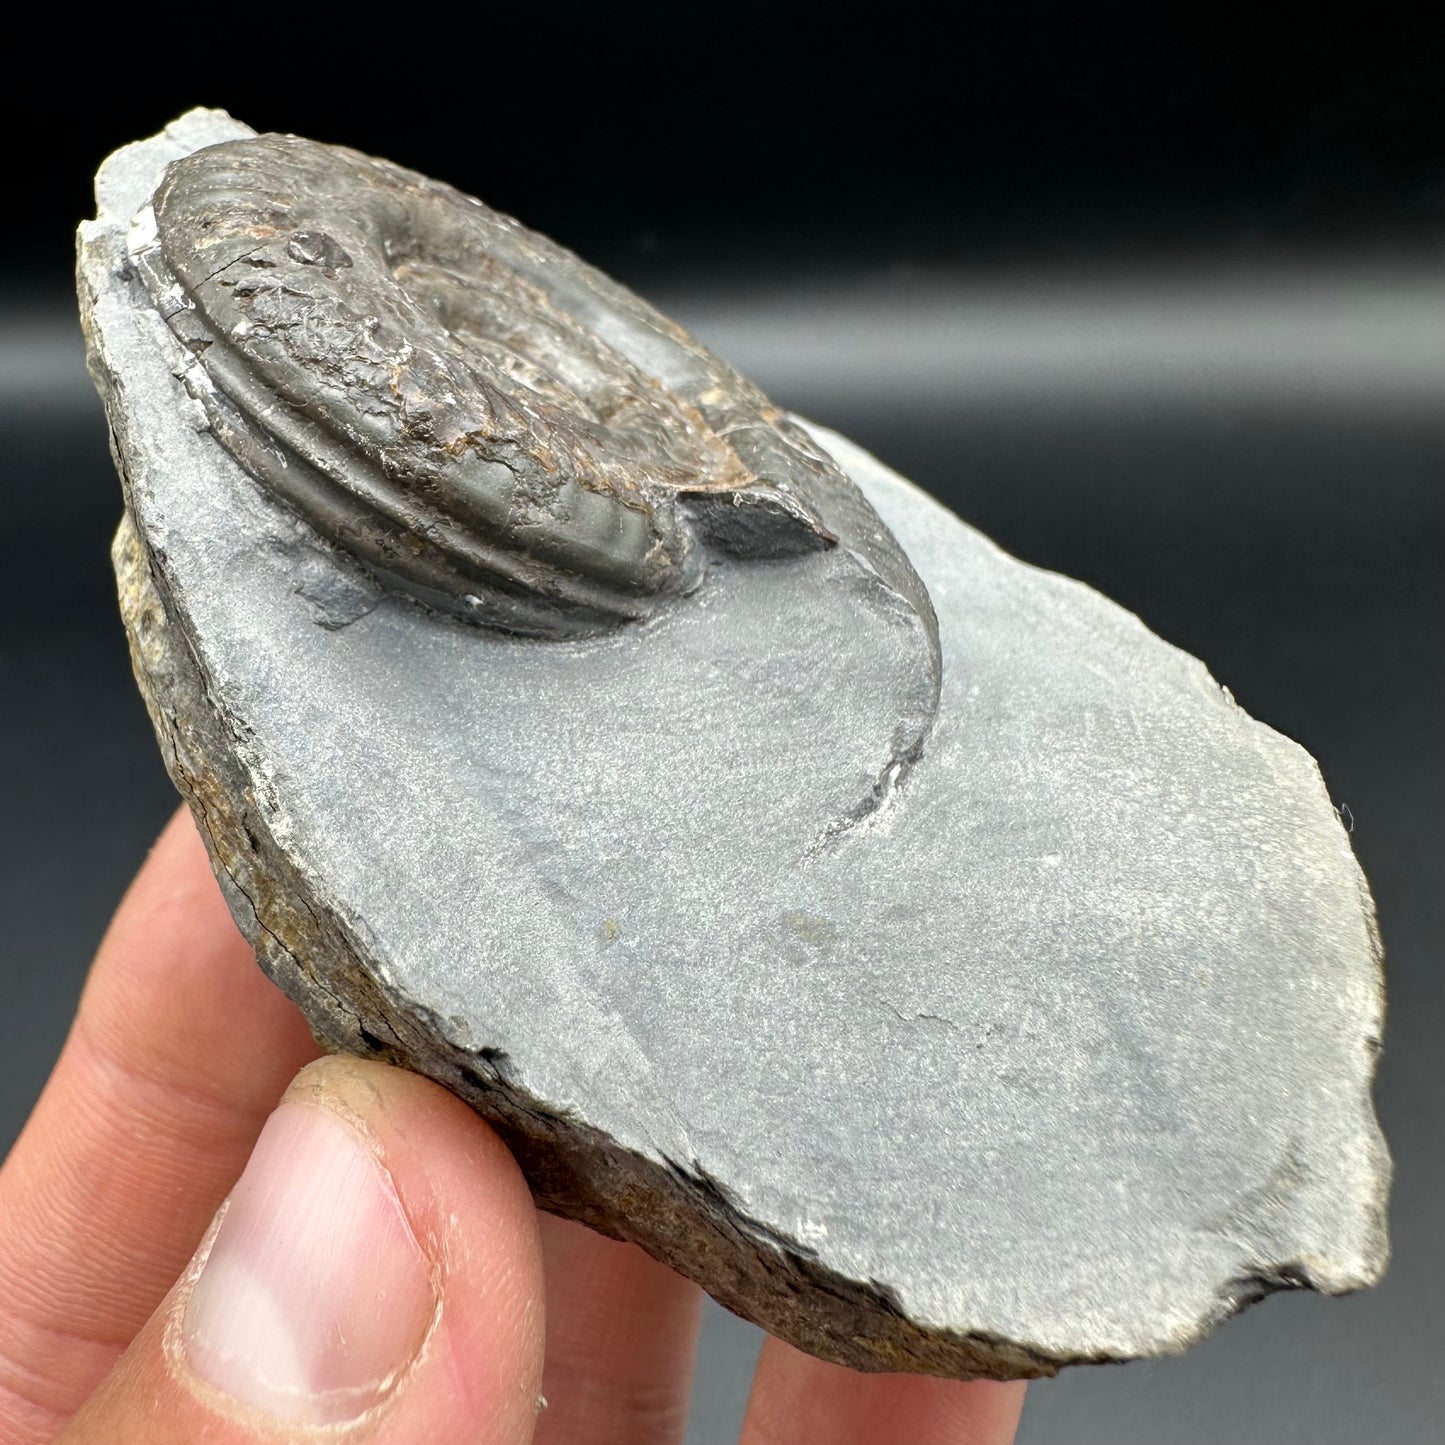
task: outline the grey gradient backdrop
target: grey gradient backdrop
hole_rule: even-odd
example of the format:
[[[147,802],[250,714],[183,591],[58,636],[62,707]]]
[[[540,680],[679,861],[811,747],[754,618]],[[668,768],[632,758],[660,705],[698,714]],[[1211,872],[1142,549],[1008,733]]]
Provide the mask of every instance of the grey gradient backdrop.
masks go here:
[[[21,221],[4,229],[0,295],[0,535],[0,1147],[18,1132],[62,1041],[89,958],[119,895],[174,803],[130,676],[107,559],[120,501],[68,294],[70,233],[100,154],[196,102],[229,104],[244,120],[370,147],[464,185],[571,243],[661,304],[786,404],[850,434],[1023,558],[1088,580],[1207,663],[1250,711],[1305,744],[1351,816],[1387,941],[1390,1014],[1377,1100],[1397,1161],[1393,1270],[1378,1290],[1346,1300],[1276,1295],[1179,1360],[1075,1371],[1031,1388],[1019,1438],[1030,1445],[1428,1442],[1445,1434],[1442,1376],[1442,902],[1445,878],[1445,581],[1445,274],[1439,259],[1445,180],[1438,129],[1438,42],[1375,5],[1366,17],[1337,6],[1185,9],[981,4],[969,11],[967,44],[949,46],[906,6],[789,50],[775,29],[702,28],[664,68],[658,26],[623,36],[579,5],[546,17],[548,91],[521,61],[487,70],[485,104],[397,58],[378,106],[376,69],[207,73],[144,36],[106,35],[103,77],[86,92],[75,48],[32,49],[39,96],[9,129]],[[736,1436],[758,1332],[710,1308],[695,1386],[690,1445],[724,1445]],[[721,114],[738,163],[717,164]]]

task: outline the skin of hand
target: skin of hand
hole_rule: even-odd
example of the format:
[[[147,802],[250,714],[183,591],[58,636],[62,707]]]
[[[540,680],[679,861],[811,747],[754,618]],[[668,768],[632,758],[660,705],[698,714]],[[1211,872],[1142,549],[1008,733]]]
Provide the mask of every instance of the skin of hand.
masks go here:
[[[636,1249],[536,1212],[516,1163],[485,1122],[435,1083],[384,1065],[318,1055],[300,1014],[260,972],[228,913],[188,814],[170,822],[125,898],[97,955],[66,1045],[32,1116],[0,1173],[0,1445],[83,1442],[207,1445],[323,1441],[338,1445],[662,1445],[683,1440],[701,1297],[697,1288]],[[763,1348],[742,1431],[744,1445],[1003,1445],[1014,1437],[1024,1386],[848,1372],[769,1339]]]

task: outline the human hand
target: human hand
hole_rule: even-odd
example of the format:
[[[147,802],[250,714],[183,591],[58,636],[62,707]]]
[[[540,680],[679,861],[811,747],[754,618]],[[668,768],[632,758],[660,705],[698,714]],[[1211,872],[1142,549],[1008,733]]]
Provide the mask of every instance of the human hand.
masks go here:
[[[228,914],[190,819],[183,811],[169,824],[126,897],[100,949],[60,1061],[0,1177],[0,1443],[72,1442],[237,1445],[284,1440],[411,1444],[661,1445],[682,1440],[701,1298],[698,1289],[636,1249],[535,1211],[517,1165],[486,1123],[435,1083],[383,1065],[338,1058],[321,1060],[298,1011],[260,973]],[[745,1445],[993,1445],[1013,1439],[1024,1386],[855,1374],[767,1340],[742,1429]]]

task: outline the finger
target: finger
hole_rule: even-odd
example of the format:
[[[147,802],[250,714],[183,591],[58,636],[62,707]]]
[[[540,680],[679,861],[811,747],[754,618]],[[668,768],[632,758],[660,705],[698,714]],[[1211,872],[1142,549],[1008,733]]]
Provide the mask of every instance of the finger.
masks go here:
[[[701,1291],[633,1245],[618,1243],[574,1223],[543,1215],[540,1219],[547,1285],[546,1361],[542,1390],[548,1405],[537,1423],[536,1445],[668,1445],[683,1440],[701,1309]]]
[[[909,1375],[860,1374],[810,1357],[774,1338],[764,1343],[746,1413],[741,1445],[908,1445],[1006,1445],[1014,1439],[1024,1395],[1024,1383],[964,1382]]]
[[[544,1333],[542,1261],[534,1205],[520,1171],[495,1134],[467,1107],[429,1080],[378,1064],[334,1057],[306,1068],[265,1126],[249,1164],[190,1268],[114,1370],[59,1438],[67,1445],[144,1441],[149,1445],[241,1445],[288,1440],[420,1445],[523,1445],[531,1439],[541,1378]]]
[[[71,1033],[37,1107],[0,1176],[0,1439],[20,1445],[47,1440],[102,1378],[174,1281],[239,1172],[268,1113],[295,1073],[317,1051],[297,1011],[263,975],[230,917],[188,814],[181,812],[168,825],[123,902],[97,955]]]

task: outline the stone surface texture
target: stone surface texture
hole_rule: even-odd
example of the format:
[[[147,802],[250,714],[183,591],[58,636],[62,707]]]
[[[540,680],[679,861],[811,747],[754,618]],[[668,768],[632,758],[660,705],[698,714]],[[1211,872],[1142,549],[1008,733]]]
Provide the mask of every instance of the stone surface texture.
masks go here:
[[[134,263],[132,225],[172,159],[250,132],[219,112],[196,112],[110,158],[97,180],[98,219],[81,227],[80,292],[93,374],[106,402],[127,503],[114,554],[136,670],[172,777],[192,806],[237,920],[327,1046],[402,1063],[442,1081],[503,1131],[542,1205],[640,1243],[746,1316],[805,1349],[858,1368],[1006,1378],[1181,1350],[1245,1304],[1282,1287],[1344,1292],[1372,1283],[1384,1269],[1389,1162],[1369,1098],[1382,1021],[1380,953],[1368,890],[1314,763],[1299,747],[1248,717],[1203,668],[1088,587],[1019,563],[841,436],[811,434],[869,499],[922,579],[937,615],[943,691],[920,757],[898,771],[898,698],[917,685],[896,615],[828,553],[713,562],[697,589],[648,619],[582,638],[526,639],[444,617],[382,587],[266,493],[213,436],[189,355],[158,315]]]

